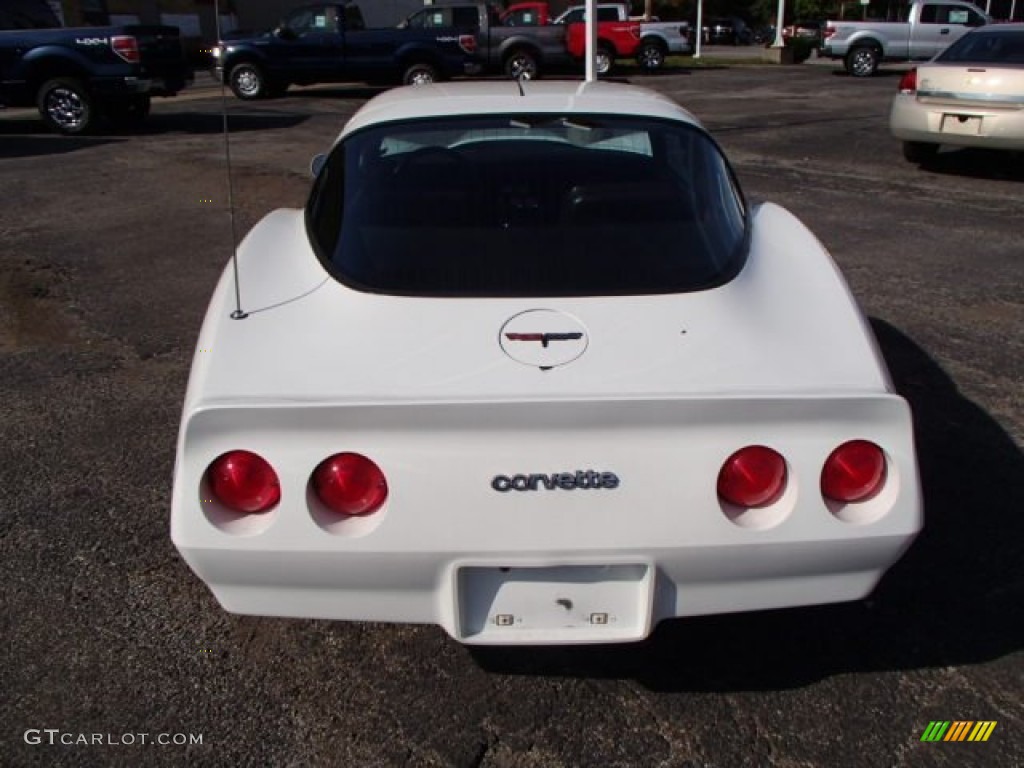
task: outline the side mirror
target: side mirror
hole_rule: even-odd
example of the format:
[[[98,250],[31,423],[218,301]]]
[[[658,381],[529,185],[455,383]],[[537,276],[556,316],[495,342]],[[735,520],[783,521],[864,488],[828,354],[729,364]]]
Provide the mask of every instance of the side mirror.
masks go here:
[[[278,26],[275,32],[276,36],[283,40],[293,40],[297,38],[296,32],[290,28],[282,24],[283,25]]]
[[[311,174],[314,178],[318,177],[326,162],[327,158],[326,154],[321,153],[314,156],[311,162],[310,167]]]

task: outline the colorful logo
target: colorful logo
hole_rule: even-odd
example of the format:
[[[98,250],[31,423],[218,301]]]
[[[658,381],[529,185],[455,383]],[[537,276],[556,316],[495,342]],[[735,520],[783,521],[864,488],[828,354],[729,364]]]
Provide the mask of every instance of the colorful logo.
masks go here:
[[[931,721],[922,735],[920,740],[924,742],[935,742],[939,741],[956,742],[969,741],[976,742],[987,741],[997,725],[997,721]]]

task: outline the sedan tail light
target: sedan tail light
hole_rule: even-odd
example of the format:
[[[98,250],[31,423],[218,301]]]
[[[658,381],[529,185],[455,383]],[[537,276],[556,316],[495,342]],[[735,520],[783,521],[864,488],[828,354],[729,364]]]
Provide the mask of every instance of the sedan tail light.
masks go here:
[[[737,506],[752,508],[766,506],[776,501],[785,489],[787,474],[785,459],[777,452],[765,446],[756,445],[746,447],[732,454],[724,463],[719,473],[717,484],[718,495],[723,500]]]
[[[836,448],[825,462],[821,476],[821,491],[826,498],[845,503],[864,501],[877,494],[885,483],[886,475],[886,459],[880,447],[873,443],[865,440],[854,440],[845,443]]]
[[[247,514],[266,512],[280,501],[280,485],[277,475],[269,463],[257,454],[242,450],[234,450],[221,455],[210,464],[206,472],[206,480],[210,491],[218,502],[232,511]]]
[[[899,93],[904,94],[912,94],[916,93],[917,87],[917,69],[915,68],[906,72],[900,79],[898,87]]]
[[[374,513],[384,504],[388,494],[388,486],[383,472],[371,459],[356,453],[338,453],[324,460],[313,472],[312,485],[317,498],[331,511],[347,516],[366,516]]]

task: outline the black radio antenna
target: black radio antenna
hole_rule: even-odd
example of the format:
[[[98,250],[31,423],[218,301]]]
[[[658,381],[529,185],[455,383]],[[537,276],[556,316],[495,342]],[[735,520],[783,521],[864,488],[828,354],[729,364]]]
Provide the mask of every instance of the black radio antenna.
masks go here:
[[[232,263],[236,309],[229,315],[233,319],[244,319],[249,315],[242,309],[239,277],[238,258],[238,243],[234,199],[234,189],[227,110],[227,101],[225,81],[227,74],[222,67],[220,81],[222,128],[227,175],[227,190],[232,252]],[[214,0],[216,45],[220,46],[222,41],[220,8],[218,0]],[[223,63],[223,48],[221,54],[221,63]]]

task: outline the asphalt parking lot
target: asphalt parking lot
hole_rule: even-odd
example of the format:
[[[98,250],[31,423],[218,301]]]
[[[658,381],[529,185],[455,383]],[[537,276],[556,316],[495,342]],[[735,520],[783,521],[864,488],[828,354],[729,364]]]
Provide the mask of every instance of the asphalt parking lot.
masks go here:
[[[773,200],[795,211],[830,249],[875,328],[898,389],[914,408],[927,516],[927,529],[869,600],[856,604],[668,622],[642,645],[471,652],[434,627],[296,621],[227,615],[181,561],[168,538],[168,516],[177,422],[201,316],[231,247],[219,95],[212,87],[157,104],[139,132],[68,139],[47,134],[31,112],[0,112],[0,564],[3,637],[0,762],[7,765],[662,766],[693,768],[848,766],[1020,766],[1024,757],[1024,317],[1024,157],[975,151],[947,152],[928,170],[906,164],[887,130],[887,110],[898,79],[891,72],[857,81],[822,63],[813,66],[708,68],[637,79],[688,106],[721,141],[751,200]],[[304,89],[272,102],[228,102],[239,235],[272,208],[304,204],[310,159],[375,90],[349,87]],[[926,743],[920,737],[932,720],[997,722],[986,743]]]

